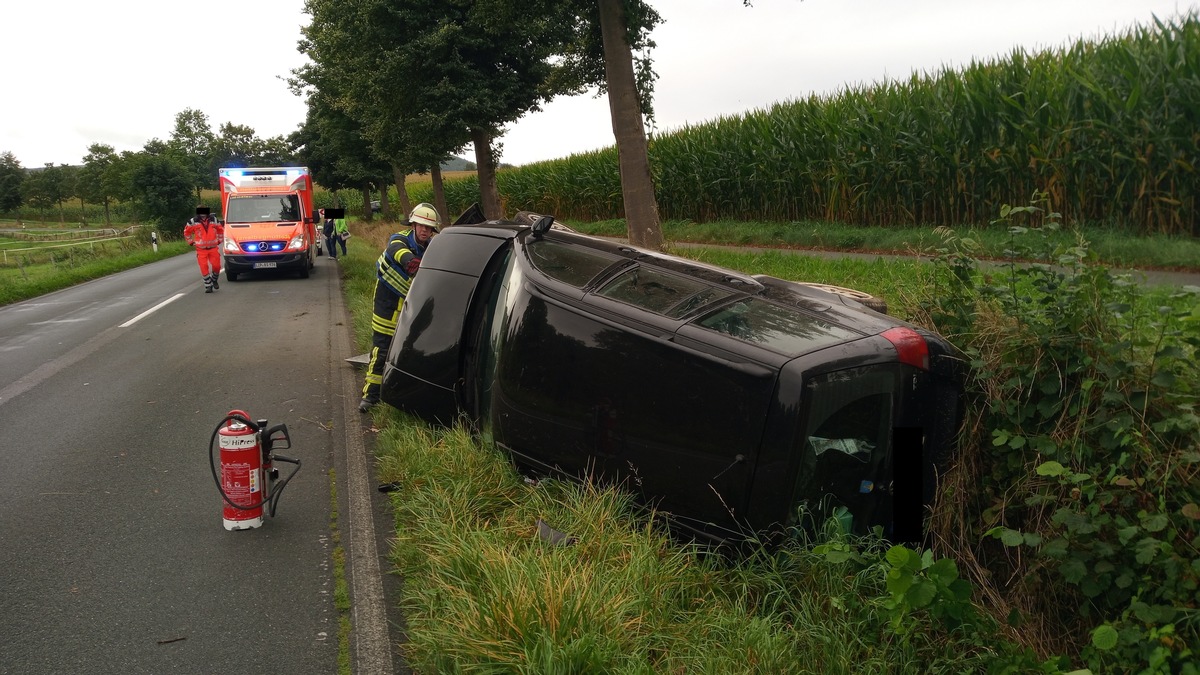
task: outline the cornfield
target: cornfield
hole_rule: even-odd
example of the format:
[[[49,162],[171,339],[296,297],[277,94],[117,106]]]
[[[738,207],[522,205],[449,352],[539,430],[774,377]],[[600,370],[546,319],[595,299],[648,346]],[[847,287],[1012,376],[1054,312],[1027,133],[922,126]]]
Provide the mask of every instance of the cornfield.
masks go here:
[[[951,225],[987,223],[1003,204],[1023,204],[1036,192],[1046,192],[1066,223],[1107,223],[1144,233],[1199,235],[1197,166],[1200,137],[1200,21],[1195,13],[1099,39],[1033,54],[1017,48],[1007,57],[842,91],[835,95],[796,100],[650,137],[649,153],[662,218],[703,222],[726,219],[773,221],[821,220],[881,226],[906,224]],[[607,149],[501,171],[496,177],[507,212],[524,209],[589,220],[623,216],[616,149]],[[457,213],[477,200],[477,180],[472,177],[446,183],[450,211]],[[429,185],[412,187],[414,200],[429,200]]]

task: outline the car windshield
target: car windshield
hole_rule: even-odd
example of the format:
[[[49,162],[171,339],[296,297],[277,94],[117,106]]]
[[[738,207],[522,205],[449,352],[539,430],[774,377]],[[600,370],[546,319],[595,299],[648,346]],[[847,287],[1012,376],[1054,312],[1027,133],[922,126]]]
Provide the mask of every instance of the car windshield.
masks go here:
[[[792,308],[753,298],[748,298],[730,304],[698,320],[696,324],[747,342],[759,344],[784,355],[799,355],[827,346],[864,337],[859,333],[824,322],[811,315]]]
[[[300,207],[297,195],[293,194],[257,195],[233,196],[227,201],[226,214],[226,223],[244,223],[282,221],[296,221],[300,219]]]

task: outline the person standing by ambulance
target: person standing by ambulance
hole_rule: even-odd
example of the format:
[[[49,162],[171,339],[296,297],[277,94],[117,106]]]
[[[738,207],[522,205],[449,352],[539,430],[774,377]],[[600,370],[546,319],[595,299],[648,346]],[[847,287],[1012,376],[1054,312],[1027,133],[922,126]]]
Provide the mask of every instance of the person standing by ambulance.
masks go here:
[[[206,207],[197,207],[195,216],[184,229],[183,235],[185,240],[195,248],[198,262],[204,283],[205,293],[211,293],[219,288],[218,278],[221,268],[220,246],[223,242],[223,225],[210,217],[210,209]]]
[[[431,204],[422,203],[414,207],[408,218],[410,228],[392,235],[377,262],[377,278],[375,283],[372,322],[372,344],[359,411],[365,413],[378,403],[385,361],[397,326],[397,320],[412,281],[418,271],[421,259],[431,239],[438,229],[439,215]]]
[[[345,236],[348,232],[343,208],[323,209],[324,227],[323,234],[328,253],[328,257],[337,260],[336,245],[341,245],[343,255],[346,254]]]

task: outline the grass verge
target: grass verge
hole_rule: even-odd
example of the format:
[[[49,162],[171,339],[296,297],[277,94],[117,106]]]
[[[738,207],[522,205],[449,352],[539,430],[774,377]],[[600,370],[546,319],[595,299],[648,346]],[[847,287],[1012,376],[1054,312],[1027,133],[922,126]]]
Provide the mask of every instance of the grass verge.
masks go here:
[[[669,221],[661,224],[666,242],[683,242],[897,254],[928,253],[943,242],[932,227],[869,227],[820,222],[767,223],[757,222],[730,222],[696,223],[689,221]],[[1168,269],[1200,271],[1200,239],[1163,236],[1139,236],[1111,228],[1095,227],[1080,231],[1065,229],[1053,234],[1051,244],[1073,246],[1081,232],[1087,237],[1098,261],[1114,268]],[[1013,249],[1013,236],[1003,227],[963,229],[961,236],[971,238],[980,243],[979,259],[1008,259],[1006,251]],[[601,236],[626,237],[626,224],[623,219],[592,222],[566,221],[568,225],[581,232]]]

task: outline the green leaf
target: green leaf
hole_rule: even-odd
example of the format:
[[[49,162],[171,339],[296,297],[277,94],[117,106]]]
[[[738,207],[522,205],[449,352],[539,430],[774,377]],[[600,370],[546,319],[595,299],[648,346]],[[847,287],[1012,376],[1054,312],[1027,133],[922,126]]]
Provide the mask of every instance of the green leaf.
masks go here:
[[[894,545],[885,553],[885,559],[895,567],[905,567],[911,558],[915,557],[915,553],[904,546],[898,545]]]
[[[1038,466],[1036,469],[1037,474],[1043,476],[1059,476],[1067,472],[1066,468],[1060,463],[1056,461],[1048,461]]]
[[[945,583],[949,583],[958,577],[958,571],[954,559],[942,558],[933,563],[928,569],[927,573],[930,578]]]
[[[1151,382],[1153,385],[1168,389],[1174,388],[1176,381],[1176,377],[1173,371],[1165,370],[1157,373],[1152,377]]]
[[[1186,354],[1181,347],[1174,345],[1169,345],[1161,349],[1155,354],[1155,358],[1174,358],[1181,359],[1186,358]]]
[[[1142,527],[1148,532],[1159,532],[1166,528],[1169,523],[1167,514],[1157,513],[1142,519]]]
[[[1103,624],[1092,631],[1092,644],[1098,649],[1105,651],[1115,648],[1118,642],[1118,633],[1110,624]]]
[[[1069,583],[1078,584],[1084,577],[1087,573],[1086,565],[1081,561],[1073,559],[1061,565],[1059,569],[1062,574]]]
[[[1000,538],[1003,544],[1008,547],[1013,547],[1021,545],[1024,541],[1024,539],[1021,532],[1010,529],[1006,529],[1001,532]]]
[[[899,570],[894,569],[889,572],[886,584],[888,592],[893,595],[901,595],[907,592],[913,584],[915,578],[911,575],[905,574]]]
[[[1152,537],[1147,537],[1137,542],[1135,546],[1135,560],[1141,564],[1148,564],[1153,561],[1157,554],[1161,543],[1159,540]]]
[[[905,594],[905,598],[912,607],[917,608],[928,606],[933,600],[936,595],[937,589],[935,584],[926,580],[920,580],[909,589]]]

